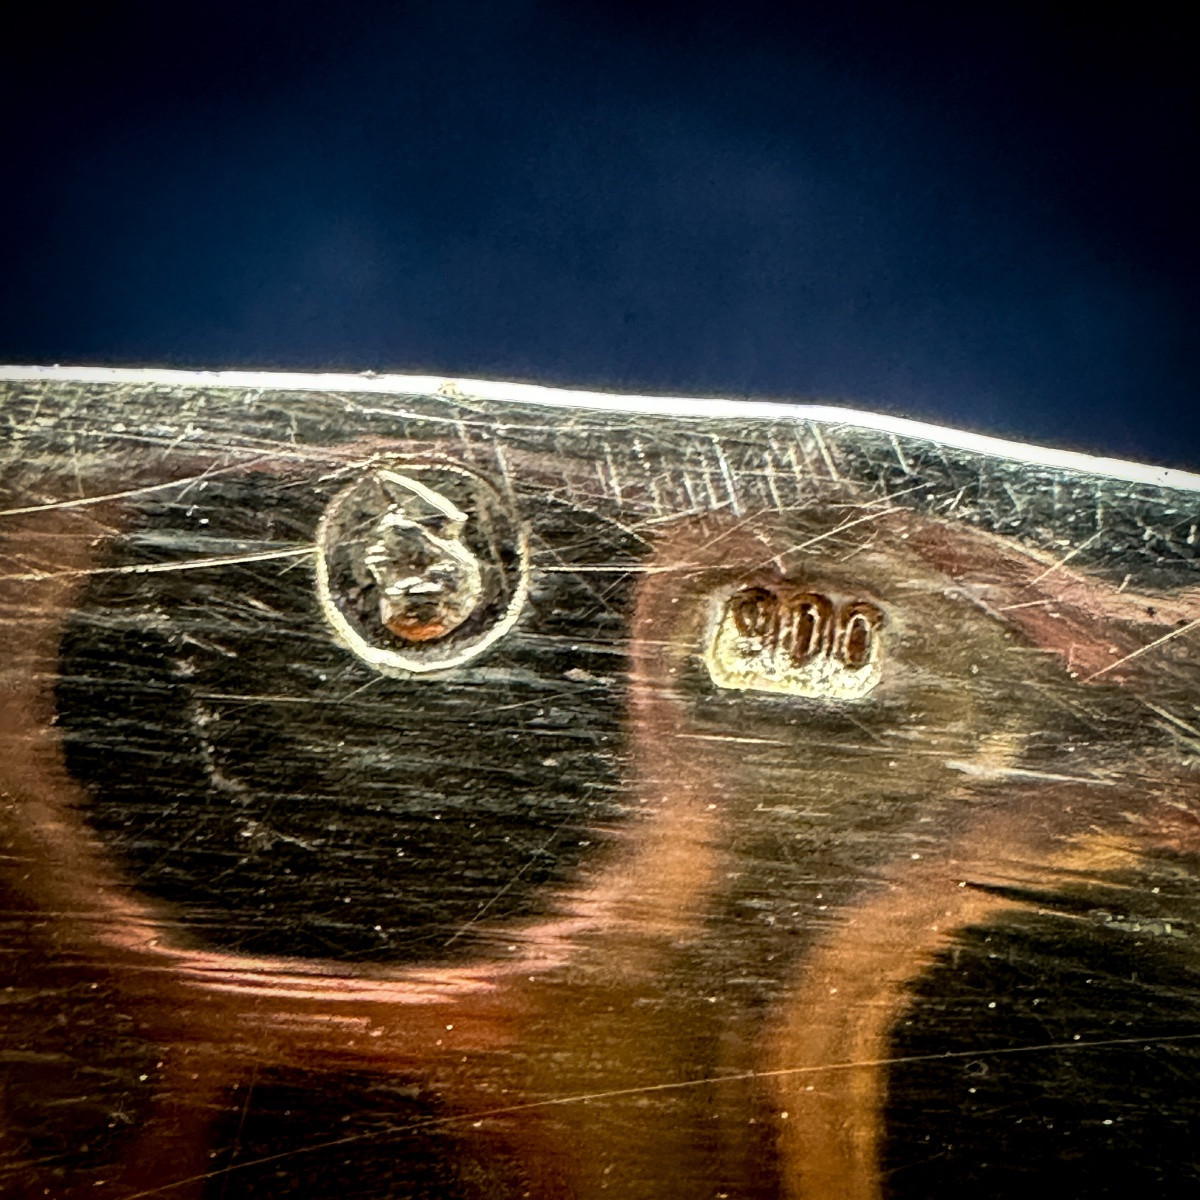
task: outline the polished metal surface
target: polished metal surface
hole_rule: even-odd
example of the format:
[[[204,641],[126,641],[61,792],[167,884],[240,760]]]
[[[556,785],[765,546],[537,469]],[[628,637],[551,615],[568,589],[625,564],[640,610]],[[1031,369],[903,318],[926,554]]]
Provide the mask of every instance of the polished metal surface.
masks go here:
[[[55,1197],[826,1198],[1007,1196],[1036,1183],[1068,1196],[1195,1195],[1200,1170],[1200,479],[825,408],[591,396],[485,382],[390,378],[11,369],[0,373],[0,890],[0,1194]]]

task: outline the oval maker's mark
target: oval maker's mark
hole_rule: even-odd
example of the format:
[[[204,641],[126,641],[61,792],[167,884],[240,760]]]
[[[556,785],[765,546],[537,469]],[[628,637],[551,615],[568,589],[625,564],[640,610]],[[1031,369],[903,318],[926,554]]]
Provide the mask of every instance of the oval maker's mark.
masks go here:
[[[884,615],[876,605],[862,600],[841,600],[816,592],[783,585],[769,587],[754,584],[716,598],[704,657],[714,684],[723,688],[772,692],[815,698],[850,700],[864,697],[878,684],[881,673],[881,637]]]

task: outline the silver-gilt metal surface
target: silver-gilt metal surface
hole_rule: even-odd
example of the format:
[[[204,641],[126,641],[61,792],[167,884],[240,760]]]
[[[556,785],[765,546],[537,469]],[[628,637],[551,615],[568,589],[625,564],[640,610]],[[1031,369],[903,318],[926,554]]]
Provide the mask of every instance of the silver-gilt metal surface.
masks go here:
[[[447,379],[8,369],[0,385],[0,1194],[57,1197],[671,1198],[1010,1197],[1035,1184],[1066,1196],[1195,1196],[1200,1175],[1200,479],[826,408],[597,396]]]

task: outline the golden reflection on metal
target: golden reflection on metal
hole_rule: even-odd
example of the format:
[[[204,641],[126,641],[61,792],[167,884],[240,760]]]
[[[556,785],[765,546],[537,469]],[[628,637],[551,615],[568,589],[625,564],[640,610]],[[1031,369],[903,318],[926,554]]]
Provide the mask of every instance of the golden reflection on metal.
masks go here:
[[[1078,770],[1037,768],[1024,757],[1055,705],[1088,701],[1094,712],[1156,712],[1162,680],[1149,648],[1200,618],[1200,588],[1148,595],[997,536],[925,514],[882,511],[850,555],[794,559],[775,575],[754,574],[764,559],[785,560],[796,540],[786,514],[686,514],[642,528],[646,551],[628,621],[625,792],[631,814],[618,848],[582,869],[548,918],[493,927],[491,951],[464,965],[368,966],[197,949],[170,905],[143,897],[79,818],[88,800],[67,766],[57,728],[55,675],[64,625],[105,544],[128,518],[119,500],[80,509],[67,499],[4,522],[4,550],[23,572],[0,580],[3,611],[23,615],[0,626],[6,686],[0,693],[0,777],[12,943],[38,1001],[35,1018],[4,1016],[0,1045],[21,1054],[36,1045],[46,1009],[60,1025],[93,1019],[87,986],[107,989],[120,1020],[153,1050],[145,1110],[113,1170],[61,1184],[57,1195],[102,1199],[212,1197],[245,1163],[213,1171],[214,1120],[265,1072],[284,1067],[330,1077],[349,1071],[408,1080],[438,1097],[441,1125],[480,1139],[495,1163],[517,1164],[503,1194],[542,1200],[674,1200],[702,1159],[732,1196],[773,1195],[793,1200],[881,1200],[880,1158],[892,1032],[910,1002],[910,987],[966,929],[1024,904],[991,884],[1050,886],[1078,872],[1104,872],[1159,847],[1177,856],[1200,856],[1200,828],[1179,806],[1195,789],[1195,768],[1165,742],[1138,746],[1134,770],[1102,738]],[[819,874],[840,851],[866,846],[820,904],[800,913],[800,898],[752,891],[761,853],[787,835],[787,855]],[[593,467],[512,454],[505,466],[554,496],[595,485]],[[746,895],[798,913],[786,932],[765,920],[735,927],[729,915]],[[308,462],[314,475],[378,452],[374,443]],[[805,516],[811,541],[841,529],[841,508]],[[13,1142],[5,1166],[31,1179],[48,1169]],[[764,998],[726,985],[720,970],[771,981]],[[755,692],[871,705],[762,704]],[[1195,664],[1174,640],[1178,673],[1194,681]],[[884,791],[896,824],[878,834]],[[504,614],[526,593],[516,578]]]

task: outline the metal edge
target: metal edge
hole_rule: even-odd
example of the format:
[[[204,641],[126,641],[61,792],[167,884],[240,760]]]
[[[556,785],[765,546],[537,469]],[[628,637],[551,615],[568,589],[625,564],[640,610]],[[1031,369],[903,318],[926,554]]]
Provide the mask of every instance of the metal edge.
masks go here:
[[[155,384],[388,395],[394,394],[433,395],[596,411],[700,419],[757,419],[811,421],[888,433],[993,457],[1160,487],[1200,492],[1200,474],[1030,444],[904,418],[829,405],[690,397],[629,395],[557,388],[540,385],[433,375],[375,374],[230,370],[209,371],[171,369],[0,365],[0,381],[51,381],[108,384]]]

